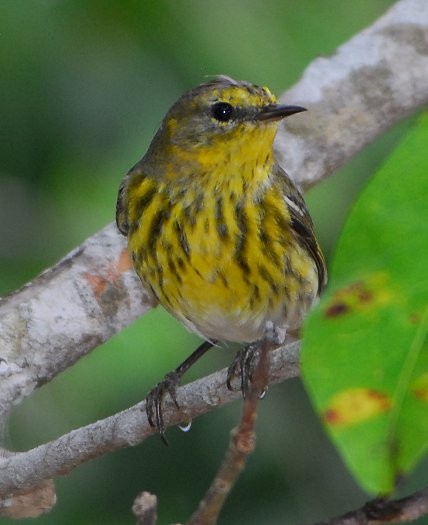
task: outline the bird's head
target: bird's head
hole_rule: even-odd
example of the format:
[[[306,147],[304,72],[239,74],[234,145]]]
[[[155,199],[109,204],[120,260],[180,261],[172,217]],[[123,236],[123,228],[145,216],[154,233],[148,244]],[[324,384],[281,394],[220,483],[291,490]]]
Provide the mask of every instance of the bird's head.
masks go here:
[[[177,162],[194,161],[206,167],[237,156],[250,159],[270,153],[279,121],[288,116],[306,110],[302,107],[278,104],[275,97],[268,88],[254,85],[244,81],[237,81],[225,76],[218,76],[190,90],[180,97],[167,113],[159,130],[148,152],[148,158],[159,164],[161,160],[159,152],[163,152],[163,158],[177,158]]]

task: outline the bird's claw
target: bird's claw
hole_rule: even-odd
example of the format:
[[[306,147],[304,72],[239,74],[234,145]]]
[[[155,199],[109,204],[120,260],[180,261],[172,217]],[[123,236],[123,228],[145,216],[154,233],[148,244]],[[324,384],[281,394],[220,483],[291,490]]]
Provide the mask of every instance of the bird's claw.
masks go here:
[[[146,398],[146,413],[148,421],[151,427],[156,428],[163,442],[168,446],[168,442],[165,433],[166,428],[165,426],[162,407],[165,395],[168,393],[178,410],[179,406],[176,396],[176,390],[180,383],[181,377],[176,371],[174,371],[167,374],[162,381],[157,384],[149,393]]]
[[[226,383],[229,390],[236,390],[232,385],[233,380],[238,377],[240,378],[240,389],[245,400],[247,397],[260,356],[259,344],[252,344],[240,349],[228,369]]]

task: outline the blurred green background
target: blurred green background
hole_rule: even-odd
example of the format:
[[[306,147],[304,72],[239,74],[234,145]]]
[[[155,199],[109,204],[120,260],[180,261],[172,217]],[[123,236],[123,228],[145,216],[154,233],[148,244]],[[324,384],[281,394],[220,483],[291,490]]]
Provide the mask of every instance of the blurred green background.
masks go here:
[[[117,188],[124,173],[143,155],[166,110],[183,91],[203,81],[205,75],[222,73],[268,86],[278,94],[297,80],[309,62],[320,55],[326,55],[381,15],[393,2],[389,0],[362,0],[358,2],[299,0],[216,0],[98,1],[88,0],[0,0],[0,294],[6,294],[26,282],[113,219]],[[219,523],[274,524],[308,523],[360,506],[368,498],[357,487],[323,433],[298,380],[271,388],[260,408],[257,449],[225,507]],[[241,401],[196,420],[188,434],[169,429],[170,448],[165,447],[158,438],[152,438],[143,445],[98,459],[57,480],[58,503],[53,512],[32,522],[50,524],[132,524],[131,505],[138,492],[146,489],[159,495],[159,524],[186,520],[193,511],[219,465],[232,427],[240,416]],[[11,414],[6,444],[16,450],[24,450],[138,402],[163,375],[184,359],[198,341],[160,309],[149,313],[32,396]],[[403,122],[355,158],[349,165],[306,195],[324,250],[330,256],[350,205],[365,182],[403,135],[408,122]],[[188,374],[190,379],[227,365],[233,355],[221,349],[210,354]],[[417,472],[408,483],[408,491],[419,482]]]

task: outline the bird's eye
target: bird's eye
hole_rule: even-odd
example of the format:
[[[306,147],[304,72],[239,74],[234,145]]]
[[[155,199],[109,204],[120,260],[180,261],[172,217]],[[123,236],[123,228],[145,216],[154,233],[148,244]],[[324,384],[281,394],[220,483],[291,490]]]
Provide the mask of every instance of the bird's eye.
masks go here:
[[[234,108],[231,104],[224,102],[219,102],[214,104],[211,108],[211,116],[220,122],[226,122],[230,121],[233,117],[234,113]]]

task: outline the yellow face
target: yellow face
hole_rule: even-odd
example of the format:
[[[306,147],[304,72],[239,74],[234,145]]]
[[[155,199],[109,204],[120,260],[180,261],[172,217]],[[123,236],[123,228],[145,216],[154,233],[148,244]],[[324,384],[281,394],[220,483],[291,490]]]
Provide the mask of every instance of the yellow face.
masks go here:
[[[193,149],[206,146],[212,147],[222,142],[222,147],[232,139],[238,139],[240,134],[255,127],[260,128],[276,128],[272,121],[261,122],[259,118],[260,112],[263,108],[276,104],[276,99],[269,89],[242,82],[235,81],[227,77],[218,77],[197,87],[183,95],[173,106],[165,117],[162,129],[170,143],[184,149]]]
[[[305,109],[295,106],[286,106],[277,104],[275,96],[265,87],[260,87],[244,81],[236,81],[228,77],[220,76],[200,85],[184,94],[170,109],[165,118],[140,166],[147,176],[178,180],[204,176],[205,173],[218,169],[226,178],[233,169],[237,175],[245,164],[247,173],[260,166],[266,171],[272,162],[273,155],[272,146],[279,122],[282,118]]]

